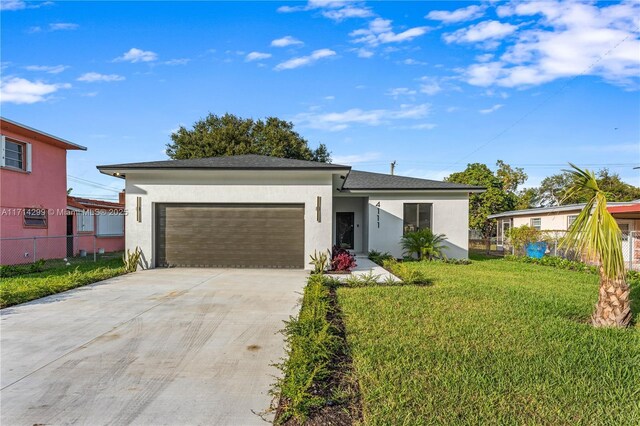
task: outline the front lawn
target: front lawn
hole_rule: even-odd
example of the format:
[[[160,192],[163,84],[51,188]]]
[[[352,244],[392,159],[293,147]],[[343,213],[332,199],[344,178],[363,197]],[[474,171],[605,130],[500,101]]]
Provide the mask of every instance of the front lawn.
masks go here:
[[[29,301],[116,276],[124,273],[123,262],[119,256],[110,256],[106,256],[96,261],[98,262],[85,261],[76,265],[67,266],[63,264],[44,271],[0,279],[0,308],[2,308]]]
[[[364,423],[372,424],[640,424],[640,324],[628,330],[594,329],[587,323],[597,296],[597,276],[589,274],[497,259],[480,259],[469,265],[414,262],[410,267],[420,269],[433,280],[431,286],[338,288],[338,300],[344,316],[348,343],[360,388]],[[635,319],[638,324],[639,287],[635,284],[633,297],[636,301]]]

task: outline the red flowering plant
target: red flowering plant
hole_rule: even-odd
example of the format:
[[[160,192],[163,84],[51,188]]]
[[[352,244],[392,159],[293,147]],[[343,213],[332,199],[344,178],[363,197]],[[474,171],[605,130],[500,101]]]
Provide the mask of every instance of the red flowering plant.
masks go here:
[[[331,265],[331,270],[337,272],[349,272],[357,266],[355,256],[344,249],[334,245],[332,252]]]

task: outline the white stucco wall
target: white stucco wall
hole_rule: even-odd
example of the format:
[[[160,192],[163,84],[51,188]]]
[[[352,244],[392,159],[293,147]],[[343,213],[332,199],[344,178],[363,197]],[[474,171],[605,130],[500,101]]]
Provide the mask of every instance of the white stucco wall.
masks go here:
[[[133,250],[137,246],[141,248],[145,267],[154,267],[155,214],[154,207],[157,203],[303,203],[305,207],[305,266],[312,253],[329,249],[332,244],[332,171],[205,171],[185,170],[167,171],[150,172],[128,172],[126,180],[126,204],[127,210],[125,244],[127,248]],[[142,223],[136,220],[136,197],[142,198]],[[317,196],[322,197],[321,214],[321,222],[317,222],[316,209]]]
[[[564,231],[568,229],[568,216],[579,215],[580,209],[574,211],[570,211],[553,213],[541,213],[529,215],[517,216],[513,216],[513,226],[518,227],[525,225],[531,226],[531,218],[541,218],[541,230],[556,231],[560,230]]]
[[[404,193],[370,194],[368,204],[368,250],[388,251],[396,257],[403,257],[403,252],[399,242],[403,232],[403,221],[404,203],[433,203],[432,218],[432,229],[434,233],[445,234],[447,247],[445,254],[450,258],[468,258],[468,194],[463,192],[455,193],[443,193],[434,191],[430,193]],[[378,228],[378,207],[380,211],[380,223]]]

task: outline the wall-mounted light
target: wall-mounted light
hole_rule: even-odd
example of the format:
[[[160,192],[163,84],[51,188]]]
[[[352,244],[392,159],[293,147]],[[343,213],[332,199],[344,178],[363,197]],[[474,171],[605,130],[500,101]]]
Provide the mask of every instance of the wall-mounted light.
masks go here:
[[[321,196],[317,196],[316,207],[317,218],[317,222],[321,223],[321,204],[322,198]]]
[[[142,222],[141,207],[141,197],[137,197],[136,200],[136,216],[137,222]]]

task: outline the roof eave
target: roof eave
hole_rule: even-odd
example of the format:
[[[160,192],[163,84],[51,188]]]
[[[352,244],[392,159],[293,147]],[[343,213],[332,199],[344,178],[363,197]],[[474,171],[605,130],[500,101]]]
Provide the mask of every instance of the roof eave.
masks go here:
[[[353,193],[374,192],[429,192],[438,191],[436,192],[448,191],[470,193],[481,193],[485,191],[485,188],[359,188],[355,189],[343,188],[341,192]]]
[[[53,135],[34,128],[0,116],[0,120],[9,124],[13,126],[21,128],[30,132],[38,134],[44,137],[53,141],[58,144],[63,145],[64,149],[71,150],[82,150],[86,152],[87,148],[81,145],[74,143],[62,138]]]

